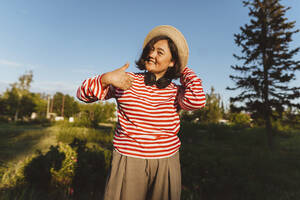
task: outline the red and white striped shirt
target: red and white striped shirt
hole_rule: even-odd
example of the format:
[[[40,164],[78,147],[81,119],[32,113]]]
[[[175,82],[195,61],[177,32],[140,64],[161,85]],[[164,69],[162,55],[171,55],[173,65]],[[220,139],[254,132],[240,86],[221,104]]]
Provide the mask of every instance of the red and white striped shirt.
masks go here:
[[[192,70],[186,67],[183,72],[180,81],[182,85],[180,86],[173,83],[169,84],[166,88],[162,89],[157,88],[156,85],[150,86],[145,85],[144,80],[144,74],[127,73],[133,78],[132,86],[127,90],[123,90],[110,86],[102,89],[101,80],[102,75],[95,76],[84,81],[77,91],[77,96],[79,100],[89,103],[99,100],[104,100],[112,98],[116,98],[117,106],[118,120],[113,141],[113,145],[116,150],[123,155],[140,158],[154,159],[168,157],[174,155],[179,149],[181,144],[177,134],[180,127],[180,121],[178,112],[180,109],[193,110],[204,107],[205,103],[205,95],[202,86],[201,81]]]

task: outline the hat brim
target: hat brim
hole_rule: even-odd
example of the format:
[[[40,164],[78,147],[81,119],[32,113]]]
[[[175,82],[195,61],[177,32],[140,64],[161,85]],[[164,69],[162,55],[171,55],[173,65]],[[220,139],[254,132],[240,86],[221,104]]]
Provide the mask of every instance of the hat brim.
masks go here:
[[[149,32],[144,41],[143,48],[145,47],[150,40],[157,36],[166,36],[170,38],[174,43],[176,46],[178,50],[179,57],[181,62],[181,70],[183,70],[187,65],[189,53],[189,48],[184,36],[183,35],[179,30],[172,26],[168,25],[162,25],[156,27]]]

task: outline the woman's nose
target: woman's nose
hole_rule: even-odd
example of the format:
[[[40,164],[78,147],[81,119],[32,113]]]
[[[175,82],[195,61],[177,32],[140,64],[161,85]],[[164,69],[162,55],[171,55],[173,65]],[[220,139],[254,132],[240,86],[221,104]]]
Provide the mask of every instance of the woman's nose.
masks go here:
[[[149,55],[150,56],[148,57],[155,58],[157,53],[155,52],[157,51],[150,51]]]

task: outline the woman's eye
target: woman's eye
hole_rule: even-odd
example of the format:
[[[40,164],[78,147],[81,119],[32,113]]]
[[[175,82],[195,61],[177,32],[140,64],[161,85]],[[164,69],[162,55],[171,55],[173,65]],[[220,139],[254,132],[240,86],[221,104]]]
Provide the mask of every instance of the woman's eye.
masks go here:
[[[158,52],[159,55],[163,55],[163,53],[162,52]]]

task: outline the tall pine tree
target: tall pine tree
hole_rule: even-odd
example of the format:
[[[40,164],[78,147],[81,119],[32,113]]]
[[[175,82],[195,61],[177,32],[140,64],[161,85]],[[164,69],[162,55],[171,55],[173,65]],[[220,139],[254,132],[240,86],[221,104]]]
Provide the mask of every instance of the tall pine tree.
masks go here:
[[[271,121],[274,117],[272,112],[283,113],[285,106],[300,107],[294,100],[300,97],[300,87],[293,87],[288,85],[291,81],[295,79],[295,71],[300,69],[300,61],[293,60],[294,55],[298,52],[300,48],[290,49],[289,45],[292,40],[292,35],[300,30],[294,30],[295,22],[288,22],[285,16],[286,12],[291,7],[285,7],[280,4],[280,0],[250,0],[248,1],[243,1],[244,6],[249,8],[250,23],[240,27],[241,32],[234,35],[237,46],[242,48],[241,55],[232,55],[241,63],[230,67],[240,74],[238,76],[230,75],[230,78],[235,82],[235,87],[228,87],[229,90],[238,90],[242,92],[235,97],[231,98],[231,102],[240,102],[239,106],[240,110],[245,110],[263,118],[267,132],[268,144],[272,149],[273,143],[273,138]]]

